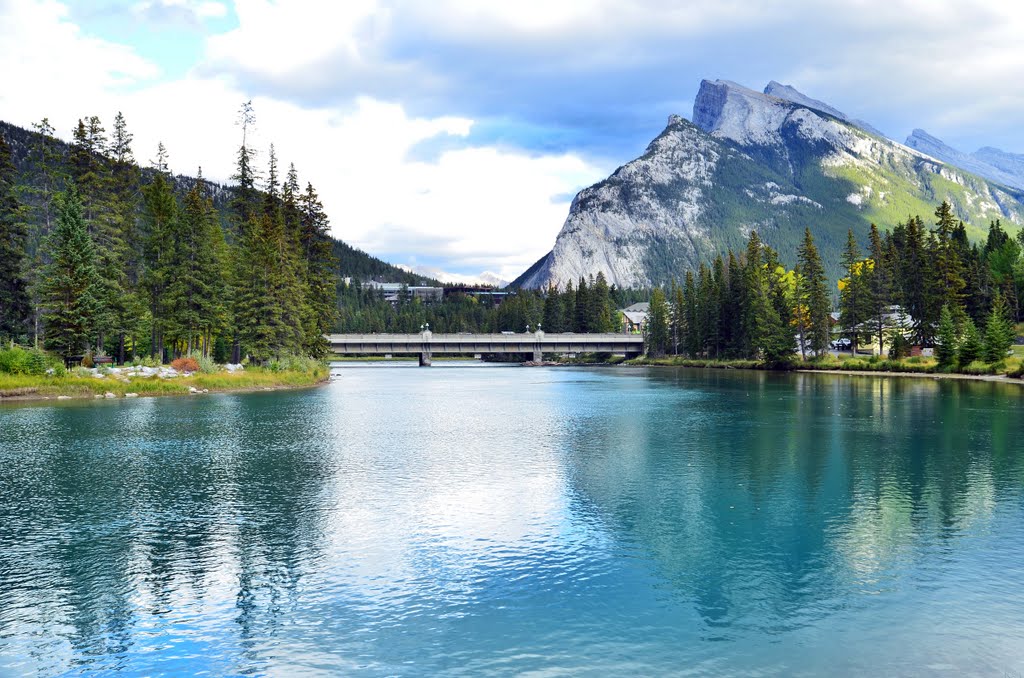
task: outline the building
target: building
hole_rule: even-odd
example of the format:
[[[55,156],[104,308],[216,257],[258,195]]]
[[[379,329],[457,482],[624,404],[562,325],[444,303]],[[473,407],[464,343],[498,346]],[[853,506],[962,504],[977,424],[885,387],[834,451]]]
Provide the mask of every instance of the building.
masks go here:
[[[642,334],[646,324],[650,306],[649,302],[638,302],[618,311],[622,319],[622,330],[624,333],[637,334]]]
[[[363,282],[363,286],[381,292],[385,300],[396,304],[403,293],[408,294],[410,299],[419,299],[425,302],[441,301],[445,290],[441,287],[425,286],[410,286],[403,283],[382,282],[374,280]]]

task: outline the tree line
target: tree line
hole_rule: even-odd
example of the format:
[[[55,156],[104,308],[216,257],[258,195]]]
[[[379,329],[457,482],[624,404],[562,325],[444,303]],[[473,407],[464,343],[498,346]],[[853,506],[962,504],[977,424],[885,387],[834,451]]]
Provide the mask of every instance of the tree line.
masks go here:
[[[337,315],[337,268],[327,215],[311,182],[302,189],[294,164],[281,176],[274,147],[270,145],[265,175],[259,185],[246,135],[253,122],[251,105],[244,105],[241,117],[242,141],[236,156],[236,172],[227,210],[215,209],[214,200],[223,198],[222,189],[198,176],[182,194],[168,169],[168,153],[161,142],[151,168],[144,170],[135,160],[126,121],[119,112],[109,137],[98,116],[79,119],[66,152],[47,119],[37,124],[29,154],[30,172],[16,172],[8,142],[0,133],[0,337],[43,346],[66,357],[89,353],[110,354],[119,361],[145,354],[164,359],[197,352],[223,362],[247,356],[258,363],[287,353],[322,356],[328,351],[323,335],[333,328]]]
[[[745,251],[716,257],[710,266],[702,264],[696,272],[686,271],[682,284],[653,290],[647,328],[647,350],[656,356],[671,353],[692,357],[758,359],[770,364],[784,363],[797,353],[804,358],[826,352],[834,334],[847,338],[854,353],[865,342],[894,357],[906,355],[912,345],[934,346],[941,365],[965,364],[980,358],[992,363],[1002,359],[1014,338],[1013,323],[1021,317],[1021,294],[1024,289],[1024,231],[1011,238],[998,220],[991,222],[985,243],[969,243],[964,223],[956,218],[948,201],[936,208],[934,228],[928,228],[920,217],[912,217],[884,234],[872,223],[866,248],[862,250],[851,230],[840,263],[845,276],[838,280],[835,301],[810,229],[806,229],[792,271],[781,264],[779,254],[751,231]],[[838,307],[838,319],[832,317],[833,307]]]
[[[356,281],[339,287],[339,312],[338,331],[358,333],[377,332],[417,332],[427,324],[435,332],[456,333],[463,332],[484,333],[508,331],[523,332],[528,327],[535,331],[538,327],[548,332],[614,332],[620,329],[618,309],[648,297],[649,290],[625,290],[610,286],[602,272],[595,276],[581,277],[574,285],[571,281],[563,288],[552,286],[545,290],[517,290],[500,297],[462,292],[446,293],[442,302],[424,302],[407,293],[400,293],[394,302],[386,301],[378,290],[362,286]]]

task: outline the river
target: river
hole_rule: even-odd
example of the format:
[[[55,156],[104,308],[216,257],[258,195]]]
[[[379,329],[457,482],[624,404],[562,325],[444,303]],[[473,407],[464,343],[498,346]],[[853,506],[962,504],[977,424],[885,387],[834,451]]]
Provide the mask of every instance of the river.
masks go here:
[[[0,675],[277,675],[786,675],[1022,675],[1024,663],[1024,388],[980,382],[653,368],[467,368],[439,363],[434,368],[344,366],[328,386],[300,391],[0,406]]]

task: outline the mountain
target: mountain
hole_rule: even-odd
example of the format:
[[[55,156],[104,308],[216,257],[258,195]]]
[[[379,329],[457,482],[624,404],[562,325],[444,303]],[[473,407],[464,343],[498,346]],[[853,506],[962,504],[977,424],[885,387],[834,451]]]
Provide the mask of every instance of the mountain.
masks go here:
[[[413,285],[430,284],[440,284],[427,276],[412,273],[392,265],[332,237],[332,249],[339,266],[338,272],[341,278],[350,277],[365,280],[372,278]],[[0,120],[0,132],[11,147],[14,164],[23,184],[33,184],[38,168],[32,158],[32,149],[38,145],[39,134]],[[234,188],[203,179],[207,195],[211,197],[223,223],[228,224],[229,205],[235,192]],[[185,175],[175,175],[173,179],[175,191],[180,199],[196,184],[197,178]],[[53,145],[60,163],[67,163],[70,145],[57,139]],[[155,170],[142,167],[143,181],[147,183]]]
[[[729,249],[743,249],[749,232],[754,229],[790,263],[806,226],[811,227],[821,251],[833,274],[849,228],[865,243],[870,222],[888,228],[914,214],[929,220],[939,202],[949,200],[973,237],[982,237],[991,218],[1019,226],[1024,220],[1024,190],[1000,185],[883,137],[869,125],[853,120],[834,108],[773,81],[762,93],[725,80],[704,81],[694,102],[692,122],[672,115],[664,131],[650,143],[643,155],[617,169],[610,177],[577,193],[552,250],[513,282],[513,286],[541,287],[603,272],[610,283],[624,288],[664,283]]]
[[[965,153],[953,148],[921,129],[914,129],[906,141],[906,145],[941,161],[967,170],[980,176],[1005,185],[1024,190],[1024,155],[1013,154],[991,147],[984,147],[971,154]]]

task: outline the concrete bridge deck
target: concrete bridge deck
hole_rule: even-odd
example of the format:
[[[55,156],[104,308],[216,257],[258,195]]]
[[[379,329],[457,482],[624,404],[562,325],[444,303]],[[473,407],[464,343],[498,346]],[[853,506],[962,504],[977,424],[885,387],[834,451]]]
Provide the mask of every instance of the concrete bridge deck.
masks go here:
[[[585,334],[536,332],[532,333],[500,334],[435,334],[428,331],[415,334],[328,334],[331,350],[338,354],[368,354],[372,355],[419,354],[421,364],[429,365],[431,354],[453,354],[514,353],[531,354],[536,362],[543,360],[543,354],[590,353],[603,352],[633,356],[643,353],[643,339],[641,335],[621,334]]]

